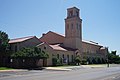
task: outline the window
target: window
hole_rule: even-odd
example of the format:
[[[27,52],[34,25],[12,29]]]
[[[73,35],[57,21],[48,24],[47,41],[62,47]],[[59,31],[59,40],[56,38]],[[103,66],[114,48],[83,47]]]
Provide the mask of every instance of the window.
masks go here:
[[[69,24],[67,24],[67,29],[69,29]]]
[[[76,11],[76,14],[79,18],[79,13],[80,12]]]
[[[70,17],[73,16],[73,11],[69,11],[69,15]]]
[[[15,52],[17,52],[17,45],[15,45]]]
[[[74,59],[73,60],[73,55],[71,55],[72,63]]]
[[[46,49],[46,47],[43,48]]]
[[[10,59],[10,62],[13,62],[13,59]]]
[[[54,56],[54,54],[51,55]]]
[[[57,58],[59,59],[59,54],[57,54]]]
[[[62,56],[63,60],[64,58],[64,53]]]
[[[79,24],[79,27],[81,27],[81,24]]]
[[[67,58],[69,64],[69,55],[67,55]]]
[[[77,29],[79,29],[78,22],[76,25]]]
[[[71,29],[73,29],[73,22],[71,25]]]

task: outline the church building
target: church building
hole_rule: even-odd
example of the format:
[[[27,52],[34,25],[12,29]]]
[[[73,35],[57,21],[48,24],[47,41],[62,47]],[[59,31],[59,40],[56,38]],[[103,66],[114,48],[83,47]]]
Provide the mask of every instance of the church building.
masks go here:
[[[93,41],[86,41],[82,39],[82,20],[80,16],[80,10],[78,8],[74,7],[67,9],[67,17],[65,19],[65,35],[62,35],[55,32],[50,31],[48,32],[43,34],[39,39],[35,36],[32,36],[20,38],[10,40],[9,43],[11,47],[9,48],[15,52],[19,51],[20,50],[25,47],[33,47],[37,46],[39,48],[43,51],[48,53],[49,57],[47,60],[43,61],[39,60],[37,63],[37,66],[43,66],[43,62],[44,62],[44,66],[52,66],[53,64],[53,58],[57,58],[59,60],[60,64],[71,64],[75,63],[75,60],[76,56],[80,56],[78,57],[82,60],[81,61],[85,60],[89,63],[101,62],[102,63],[106,61],[106,56],[108,52],[108,48],[105,47]]]
[[[93,59],[95,61],[96,59],[101,61],[105,61],[106,60],[106,56],[108,52],[108,48],[104,47],[93,41],[86,41],[82,39],[82,20],[80,16],[80,10],[78,8],[74,7],[70,8],[68,8],[67,11],[67,17],[65,19],[65,36],[54,32],[50,31],[48,33],[41,35],[43,36],[39,39],[42,43],[36,46],[38,47],[42,49],[42,50],[47,52],[49,53],[49,57],[46,62],[46,65],[49,66],[53,64],[52,58],[53,59],[55,57],[60,60],[61,63],[64,64],[69,64],[74,62],[75,57],[79,55],[81,60],[86,59],[89,63],[93,63]]]

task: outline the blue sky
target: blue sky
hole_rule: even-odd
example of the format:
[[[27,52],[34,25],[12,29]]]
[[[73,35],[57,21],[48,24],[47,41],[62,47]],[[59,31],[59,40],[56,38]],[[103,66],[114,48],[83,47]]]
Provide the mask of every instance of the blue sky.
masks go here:
[[[5,31],[8,35],[9,33],[9,38],[15,38],[34,35],[38,37],[38,38],[41,37],[42,33],[45,33],[50,30],[61,34],[64,34],[64,20],[66,17],[66,9],[74,6],[78,7],[80,10],[80,17],[82,18],[83,22],[82,29],[82,33],[83,39],[88,40],[92,40],[101,44],[107,47],[109,47],[109,50],[117,50],[117,53],[120,54],[120,30],[120,0],[0,0],[0,30]]]

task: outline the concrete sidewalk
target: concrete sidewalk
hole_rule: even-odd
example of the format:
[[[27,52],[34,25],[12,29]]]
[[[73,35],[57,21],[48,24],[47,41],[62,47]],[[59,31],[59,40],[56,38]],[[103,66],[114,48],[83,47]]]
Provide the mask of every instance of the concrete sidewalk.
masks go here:
[[[51,67],[45,67],[45,70],[49,70],[60,71],[66,71],[75,70],[89,68],[106,68],[107,66],[107,64],[93,64],[91,65],[87,65],[73,66],[65,66]],[[110,64],[109,67],[118,67],[119,66],[120,68],[120,65],[116,64]]]
[[[46,67],[45,70],[49,70],[58,71],[69,71],[73,69],[64,68],[62,67],[63,68],[59,67]]]
[[[59,67],[45,67],[45,70],[49,70],[58,71],[69,71],[78,69],[85,68],[82,66],[59,66],[61,67],[57,66]]]
[[[22,71],[29,71],[26,69],[27,70],[23,69],[11,69],[9,70],[0,70],[0,72],[11,72]]]

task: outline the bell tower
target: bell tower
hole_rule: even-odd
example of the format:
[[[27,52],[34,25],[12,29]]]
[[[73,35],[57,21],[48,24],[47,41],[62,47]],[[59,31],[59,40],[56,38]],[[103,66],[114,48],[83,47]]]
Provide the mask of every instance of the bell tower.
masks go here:
[[[67,18],[65,20],[65,37],[64,46],[69,47],[75,49],[83,50],[82,49],[82,19],[80,19],[80,15],[79,12],[80,10],[78,8],[74,7],[70,8],[68,8],[67,11]]]

